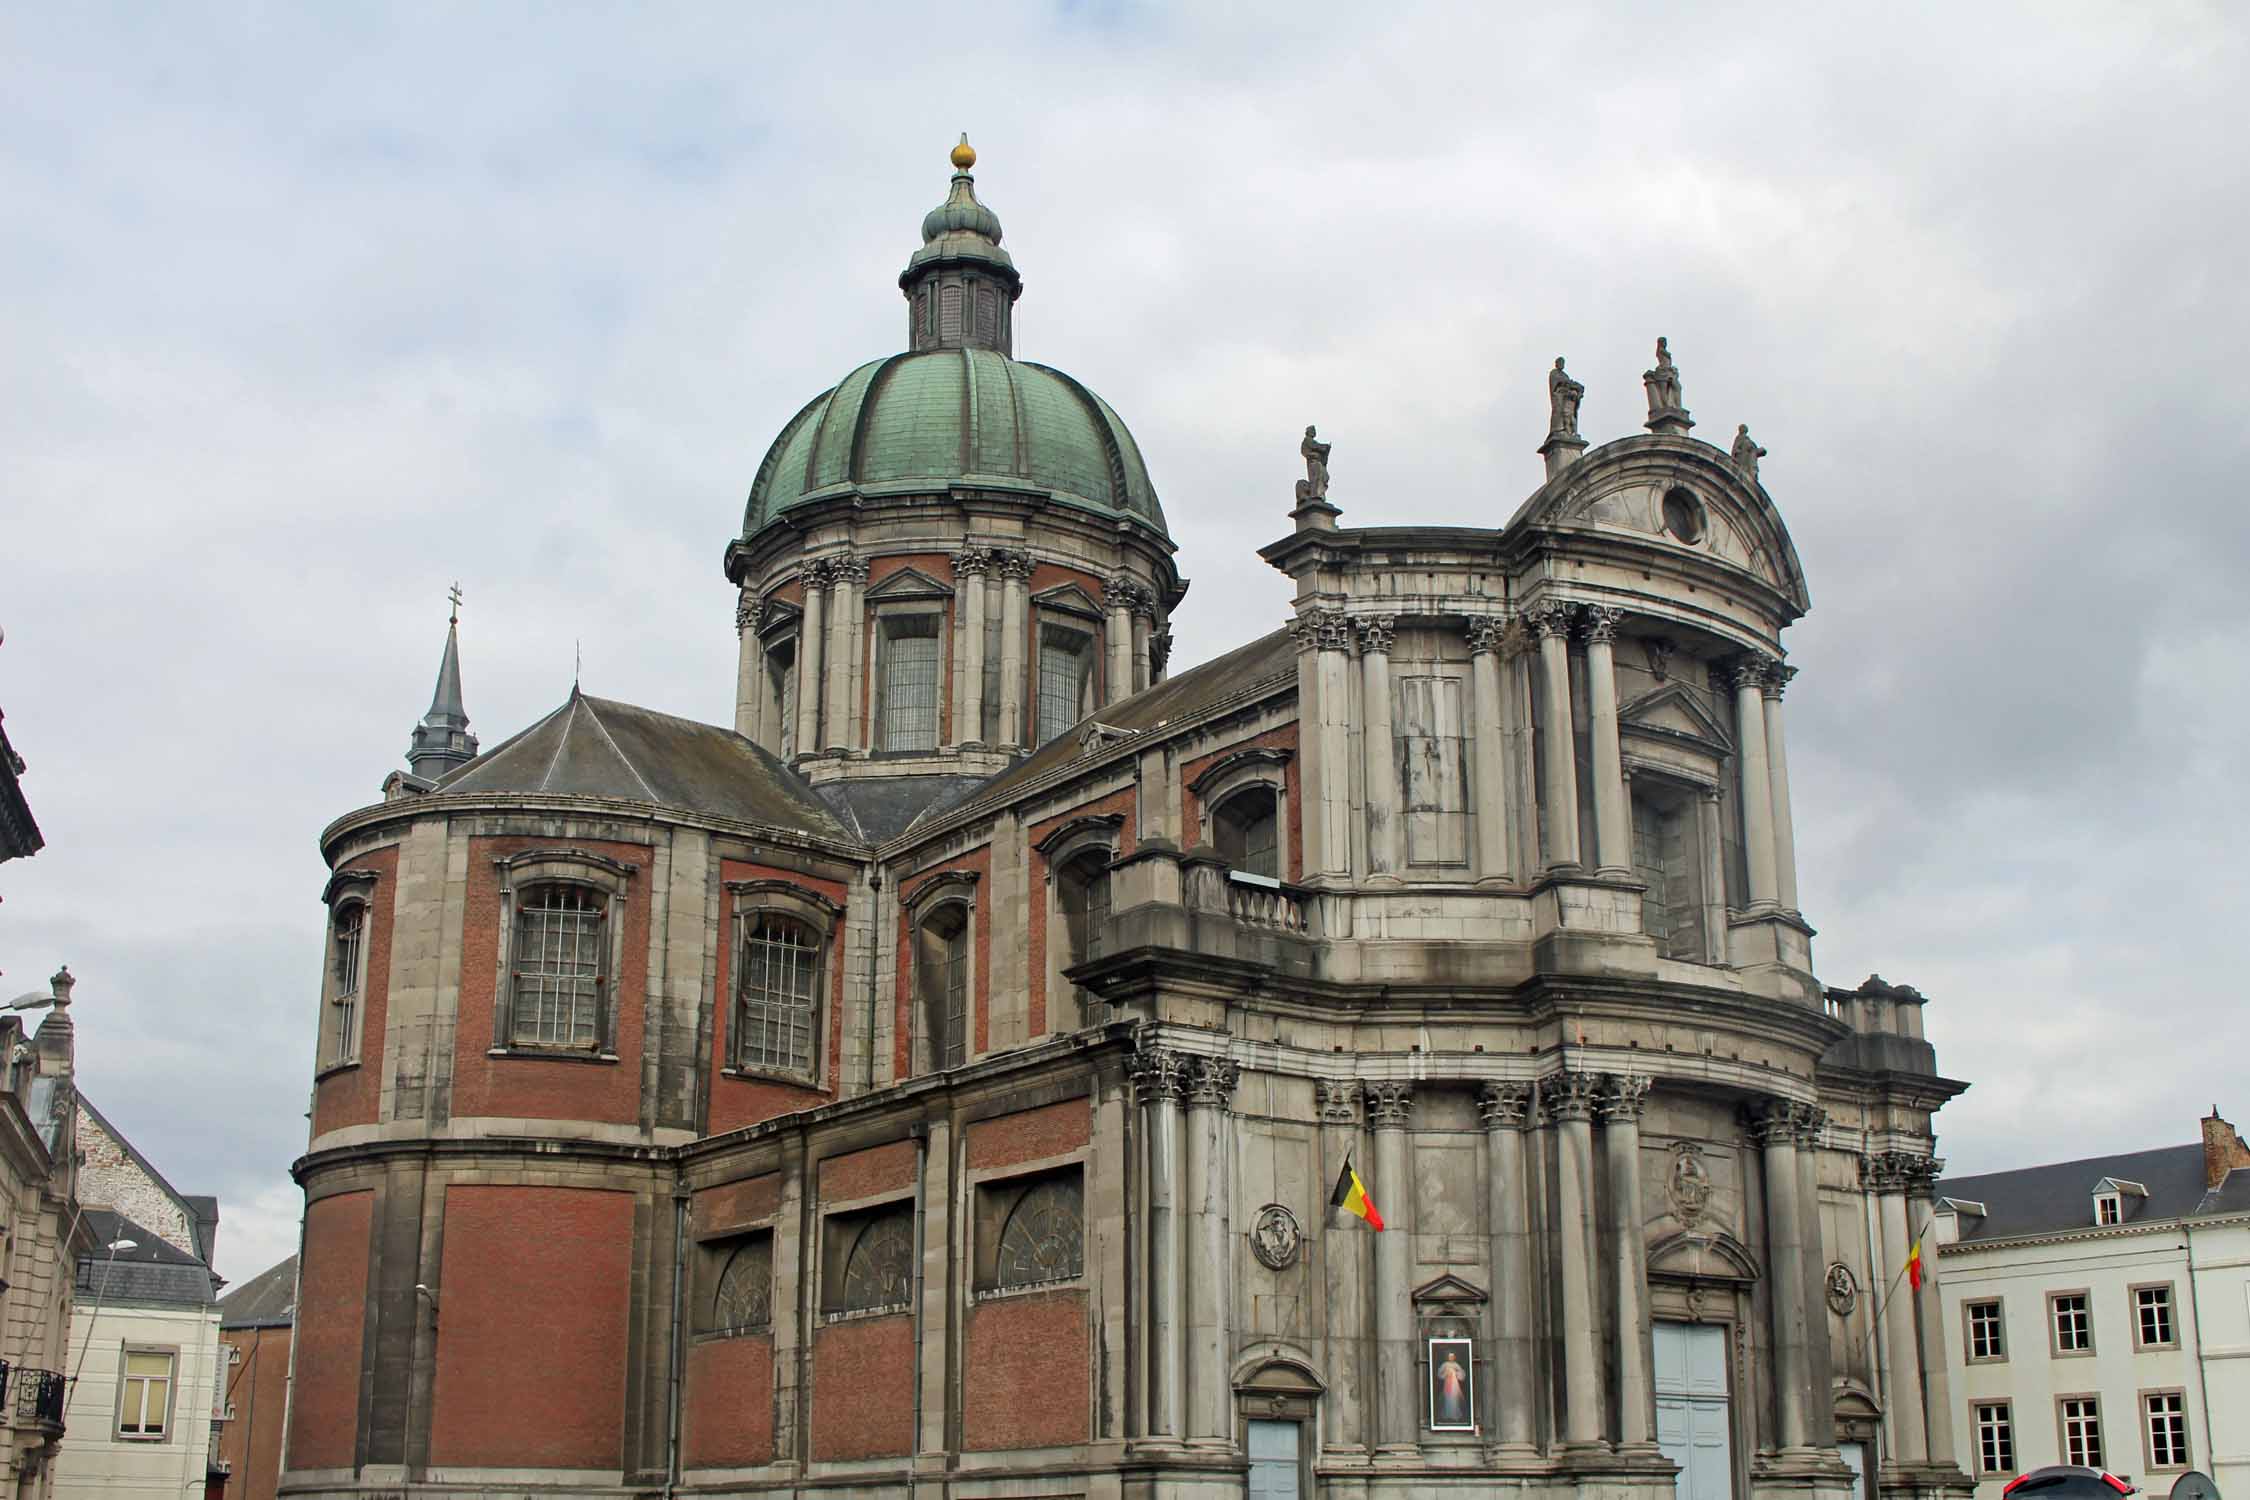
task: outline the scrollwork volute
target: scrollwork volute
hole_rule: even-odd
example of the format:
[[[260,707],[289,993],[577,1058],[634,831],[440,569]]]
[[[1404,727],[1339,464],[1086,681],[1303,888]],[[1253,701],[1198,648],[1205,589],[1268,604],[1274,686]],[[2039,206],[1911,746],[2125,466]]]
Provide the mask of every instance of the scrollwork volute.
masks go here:
[[[1589,604],[1582,609],[1586,636],[1589,642],[1602,643],[1612,643],[1616,639],[1617,629],[1625,614],[1623,608],[1616,606]]]
[[[1751,1106],[1744,1116],[1744,1129],[1749,1142],[1760,1149],[1775,1145],[1793,1146],[1795,1141],[1794,1112],[1798,1106],[1791,1101],[1776,1097],[1764,1099]]]
[[[1239,1064],[1231,1059],[1218,1057],[1197,1057],[1193,1062],[1189,1077],[1187,1097],[1190,1104],[1202,1108],[1224,1109],[1229,1106],[1241,1072]]]
[[[1323,651],[1350,652],[1353,638],[1352,622],[1348,616],[1336,610],[1310,610],[1295,616],[1290,623],[1299,651]]]
[[[1558,1121],[1585,1121],[1591,1118],[1601,1075],[1571,1069],[1548,1075],[1540,1081],[1539,1089],[1541,1104],[1548,1117]]]
[[[757,618],[758,608],[755,598],[749,590],[745,589],[740,594],[734,616],[736,632],[738,636],[746,630],[751,629]]]
[[[1143,1045],[1132,1054],[1128,1062],[1128,1071],[1138,1098],[1145,1102],[1179,1102],[1185,1098],[1189,1082],[1188,1060],[1182,1053],[1166,1048]]]
[[[1361,616],[1357,622],[1362,651],[1387,655],[1392,650],[1395,638],[1396,616]]]
[[[1502,652],[1507,638],[1508,623],[1503,617],[1489,616],[1474,616],[1466,621],[1466,632],[1472,656]]]
[[[1477,1100],[1480,1119],[1486,1129],[1522,1130],[1529,1124],[1534,1101],[1532,1085],[1526,1082],[1508,1081],[1488,1081],[1480,1087]]]
[[[994,550],[991,555],[991,568],[1004,580],[1029,581],[1034,569],[1034,560],[1027,551]]]
[[[804,588],[826,590],[833,577],[833,561],[829,559],[809,559],[802,564],[800,570],[800,580]]]
[[[1815,1149],[1819,1147],[1828,1116],[1826,1111],[1814,1105],[1800,1103],[1792,1106],[1790,1122],[1795,1141],[1800,1149]]]
[[[1358,1123],[1359,1085],[1355,1079],[1315,1079],[1315,1098],[1320,1117],[1323,1123],[1353,1125]]]
[[[1369,1082],[1362,1086],[1370,1125],[1377,1130],[1404,1130],[1408,1124],[1414,1089],[1410,1082]]]
[[[1608,1074],[1596,1095],[1596,1106],[1604,1123],[1633,1123],[1641,1118],[1651,1086],[1650,1077],[1638,1074]]]
[[[866,584],[871,572],[871,562],[863,557],[847,555],[832,560],[830,566],[831,580],[840,585],[860,586]]]
[[[954,575],[961,578],[984,576],[992,567],[993,555],[988,549],[964,548],[953,554],[951,562]]]
[[[1553,637],[1568,640],[1577,606],[1562,600],[1546,600],[1526,611],[1523,618],[1534,636],[1541,641]]]

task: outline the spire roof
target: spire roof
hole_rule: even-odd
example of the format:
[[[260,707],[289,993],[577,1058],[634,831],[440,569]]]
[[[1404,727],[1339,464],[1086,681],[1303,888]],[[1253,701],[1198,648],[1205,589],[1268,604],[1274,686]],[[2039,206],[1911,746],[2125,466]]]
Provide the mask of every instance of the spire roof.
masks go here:
[[[466,763],[477,754],[477,739],[469,730],[461,682],[458,636],[458,612],[462,597],[457,584],[452,588],[448,632],[430,708],[413,731],[407,758],[414,775],[432,780]]]

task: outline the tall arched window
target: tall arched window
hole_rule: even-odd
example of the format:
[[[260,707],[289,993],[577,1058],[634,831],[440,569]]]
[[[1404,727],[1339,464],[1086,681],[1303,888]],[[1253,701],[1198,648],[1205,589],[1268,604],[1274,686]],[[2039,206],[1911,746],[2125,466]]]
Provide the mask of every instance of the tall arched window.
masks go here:
[[[363,966],[366,905],[356,900],[338,905],[334,916],[331,952],[329,1039],[324,1063],[339,1064],[351,1061],[358,1055],[359,1004]]]
[[[744,917],[739,955],[735,1063],[744,1069],[782,1071],[807,1075],[814,1073],[821,961],[821,937],[805,923],[776,913],[755,911]]]
[[[1277,880],[1281,877],[1278,836],[1278,802],[1272,787],[1254,784],[1226,798],[1211,814],[1213,843],[1221,857],[1237,872]]]
[[[1052,1029],[1064,1031],[1083,1024],[1090,996],[1061,977],[1068,969],[1100,956],[1099,947],[1111,913],[1110,875],[1111,852],[1105,845],[1088,848],[1067,856],[1055,870],[1055,896],[1060,929],[1055,936],[1050,995],[1063,1004],[1050,1006]]]
[[[923,1062],[933,1071],[965,1064],[969,1054],[969,906],[963,901],[947,901],[922,918],[917,928],[916,981]]]
[[[556,1047],[596,1047],[602,1038],[602,1010],[608,982],[607,902],[604,894],[582,885],[546,881],[525,888],[518,899],[511,968],[511,1041],[521,1045]]]

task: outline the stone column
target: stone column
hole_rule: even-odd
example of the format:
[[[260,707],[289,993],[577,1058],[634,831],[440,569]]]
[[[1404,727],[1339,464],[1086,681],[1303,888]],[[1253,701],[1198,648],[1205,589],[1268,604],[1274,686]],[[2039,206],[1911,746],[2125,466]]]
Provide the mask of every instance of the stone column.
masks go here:
[[[1480,881],[1500,882],[1510,877],[1510,836],[1507,782],[1508,737],[1501,656],[1506,621],[1498,617],[1483,616],[1470,618],[1467,629],[1472,659],[1472,692],[1474,703],[1474,734],[1472,742],[1472,801],[1476,831],[1475,874]]]
[[[1308,878],[1349,877],[1352,865],[1348,674],[1352,631],[1349,619],[1337,610],[1311,609],[1294,616],[1291,626],[1299,649],[1301,794],[1305,803],[1298,816],[1305,839],[1305,872]],[[1312,704],[1309,719],[1304,705]]]
[[[870,566],[864,559],[845,556],[831,562],[831,589],[829,597],[829,635],[826,704],[822,749],[847,749],[859,744],[860,688],[864,675],[862,656],[865,644],[864,613],[861,603]]]
[[[797,676],[797,702],[792,707],[797,716],[795,746],[799,755],[817,752],[820,742],[823,649],[825,633],[825,600],[830,565],[816,559],[803,564],[803,613],[800,623],[799,657]]]
[[[1791,804],[1783,725],[1782,698],[1787,684],[1796,674],[1797,669],[1778,663],[1769,663],[1763,681],[1763,705],[1775,857],[1776,897],[1783,909],[1796,912],[1799,906]]]
[[[1136,693],[1154,684],[1150,652],[1155,626],[1154,595],[1148,588],[1138,588],[1132,607],[1132,630],[1133,662],[1132,688]]]
[[[1924,1463],[1927,1453],[1922,1381],[1915,1325],[1915,1293],[1904,1270],[1910,1242],[1905,1195],[1904,1157],[1886,1155],[1863,1160],[1866,1185],[1874,1195],[1883,1263],[1874,1277],[1884,1289],[1881,1316],[1886,1372],[1884,1418],[1890,1455],[1900,1463]]]
[[[1924,1285],[1912,1308],[1921,1326],[1919,1378],[1928,1440],[1926,1450],[1933,1462],[1950,1462],[1955,1452],[1949,1374],[1945,1359],[1943,1335],[1934,1320],[1941,1317],[1944,1304],[1938,1280],[1939,1264],[1935,1243],[1924,1240]],[[1945,1166],[1942,1160],[1927,1156],[1911,1156],[1904,1165],[1905,1207],[1910,1235],[1924,1235],[1933,1218],[1934,1184]]]
[[[1329,1418],[1324,1428],[1328,1448],[1354,1454],[1365,1453],[1367,1443],[1364,1361],[1366,1340],[1368,1234],[1356,1218],[1337,1223],[1338,1215],[1331,1209],[1314,1241],[1322,1258],[1326,1324]],[[1356,1081],[1319,1079],[1314,1082],[1321,1123],[1323,1188],[1333,1181],[1359,1141]]]
[[[1189,1082],[1188,1145],[1189,1291],[1189,1350],[1192,1402],[1187,1434],[1195,1443],[1233,1447],[1231,1370],[1233,1346],[1231,1327],[1233,1251],[1229,1186],[1233,1161],[1229,1104],[1239,1078],[1239,1064],[1224,1058],[1200,1057],[1194,1060]]]
[[[1757,658],[1746,658],[1733,665],[1732,676],[1736,702],[1744,845],[1749,886],[1749,906],[1771,909],[1777,901],[1771,787],[1763,709],[1763,661]]]
[[[1597,1102],[1602,1113],[1605,1163],[1614,1243],[1615,1347],[1618,1398],[1617,1439],[1621,1448],[1654,1450],[1655,1429],[1652,1366],[1652,1330],[1645,1272],[1645,1234],[1641,1192],[1639,1122],[1651,1082],[1645,1075],[1613,1074]]]
[[[983,706],[982,699],[985,634],[986,575],[991,555],[981,549],[965,548],[953,554],[952,564],[955,580],[952,742],[959,745],[982,740]]]
[[[1697,803],[1703,870],[1703,918],[1709,959],[1715,965],[1729,964],[1729,936],[1721,814],[1720,795],[1716,787],[1703,789]]]
[[[1596,1337],[1592,1274],[1595,1242],[1592,1197],[1593,1169],[1590,1119],[1595,1091],[1595,1074],[1567,1071],[1548,1076],[1540,1082],[1542,1104],[1556,1131],[1558,1152],[1558,1268],[1561,1287],[1565,1404],[1561,1429],[1566,1448],[1597,1449],[1602,1446],[1602,1377]]]
[[[1363,1086],[1369,1121],[1375,1133],[1375,1181],[1379,1204],[1388,1199],[1392,1206],[1384,1231],[1374,1236],[1378,1439],[1383,1450],[1395,1456],[1418,1455],[1420,1428],[1417,1412],[1419,1384],[1411,1300],[1412,1280],[1411,1207],[1413,1184],[1407,1131],[1413,1090],[1408,1082],[1380,1082]]]
[[[1144,1339],[1148,1391],[1145,1436],[1178,1440],[1184,1435],[1185,1354],[1180,1227],[1177,1198],[1181,1165],[1179,1117],[1188,1077],[1185,1059],[1178,1053],[1145,1045],[1133,1055],[1129,1067],[1143,1116],[1144,1166],[1148,1208],[1146,1265],[1148,1322]]]
[[[1370,616],[1357,620],[1361,649],[1362,679],[1362,740],[1368,870],[1371,876],[1394,879],[1401,864],[1399,810],[1399,773],[1394,745],[1389,656],[1393,644],[1395,616]]]
[[[1625,612],[1618,607],[1591,605],[1584,610],[1587,626],[1587,667],[1590,720],[1590,772],[1595,816],[1597,865],[1604,876],[1629,877],[1632,871],[1630,811],[1622,764],[1614,654],[1616,627]]]
[[[1802,1450],[1808,1446],[1807,1310],[1804,1305],[1805,1277],[1799,1171],[1791,1103],[1771,1098],[1750,1121],[1750,1136],[1762,1152],[1765,1208],[1766,1259],[1777,1414],[1777,1445],[1784,1450]]]
[[[1543,691],[1541,706],[1541,743],[1545,771],[1540,792],[1546,836],[1545,863],[1551,867],[1580,865],[1578,803],[1569,678],[1568,638],[1573,606],[1551,600],[1527,616],[1538,643]]]
[[[1819,1158],[1822,1132],[1827,1119],[1825,1111],[1810,1105],[1797,1105],[1792,1111],[1798,1171],[1798,1190],[1804,1270],[1804,1305],[1807,1324],[1808,1443],[1815,1448],[1834,1449],[1833,1359],[1826,1307],[1826,1251],[1819,1185]]]
[[[1533,1096],[1530,1084],[1515,1082],[1487,1082],[1480,1090],[1478,1103],[1488,1145],[1488,1182],[1492,1235],[1491,1272],[1495,1298],[1489,1392],[1497,1449],[1501,1455],[1528,1458],[1537,1452],[1531,1248],[1524,1141]]]
[[[1028,582],[1034,565],[1028,552],[995,552],[993,562],[1002,582],[999,704],[1000,714],[997,735],[1001,747],[1021,747],[1027,743],[1028,733],[1025,723],[1026,632],[1028,621]]]
[[[1101,701],[1105,706],[1123,699],[1132,692],[1132,606],[1138,587],[1127,574],[1120,573],[1109,578],[1105,588],[1107,666]]]

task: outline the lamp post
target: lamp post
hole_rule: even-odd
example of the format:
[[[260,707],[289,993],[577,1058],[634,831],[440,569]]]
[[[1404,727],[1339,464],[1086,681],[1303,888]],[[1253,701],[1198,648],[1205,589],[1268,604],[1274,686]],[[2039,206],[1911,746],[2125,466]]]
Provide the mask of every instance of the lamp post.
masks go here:
[[[106,1294],[107,1286],[117,1253],[122,1250],[138,1249],[138,1242],[130,1238],[120,1238],[107,1243],[108,1255],[103,1262],[104,1272],[93,1309],[89,1317],[83,1341],[69,1381],[69,1394],[74,1394],[87,1352],[90,1348],[93,1334]]]

